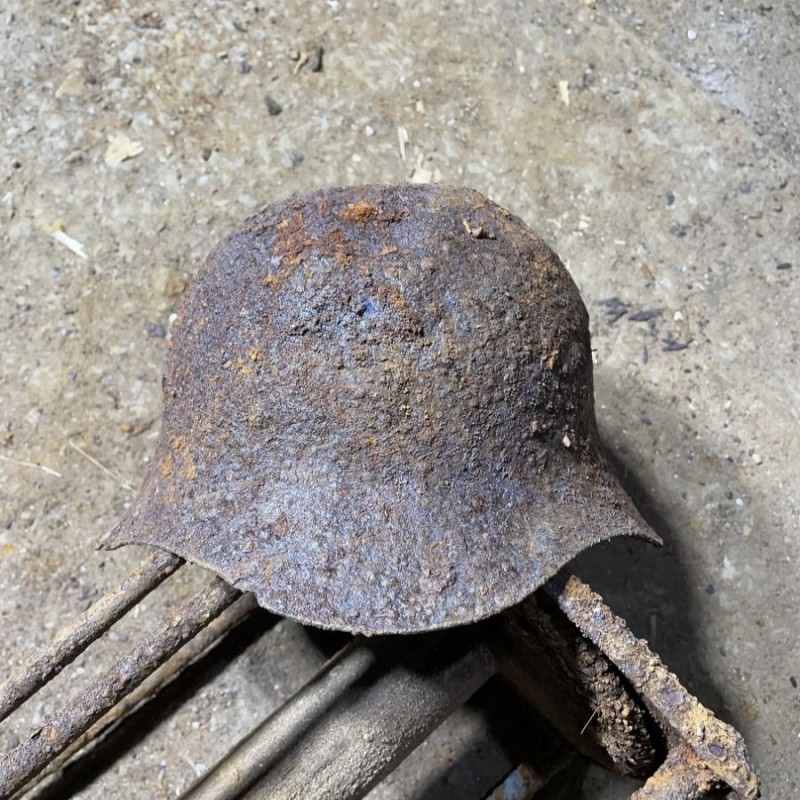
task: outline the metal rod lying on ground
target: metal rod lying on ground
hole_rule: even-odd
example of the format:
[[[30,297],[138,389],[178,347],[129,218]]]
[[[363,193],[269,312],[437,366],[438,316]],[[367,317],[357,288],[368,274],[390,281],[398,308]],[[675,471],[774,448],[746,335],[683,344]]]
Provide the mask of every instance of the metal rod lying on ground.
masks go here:
[[[280,800],[311,800],[334,797],[338,800],[353,800],[364,796],[438,726],[458,706],[462,704],[497,671],[491,648],[473,630],[414,636],[356,639],[335,657],[312,680],[260,726],[183,796],[183,800],[232,800],[236,798]]]
[[[35,655],[18,669],[0,687],[0,722],[4,719],[70,663],[93,642],[101,636],[130,609],[177,569],[183,563],[182,559],[166,551],[158,550],[135,570],[126,580],[95,603],[59,632],[46,649]]]
[[[39,731],[4,756],[0,763],[0,800],[6,800],[32,777],[43,769],[49,761],[62,752],[93,723],[133,690],[158,667],[237,599],[241,593],[219,578],[215,578],[209,585],[175,613],[163,628],[119,660],[85,694],[70,701],[60,712],[49,717]]]
[[[95,723],[63,752],[47,764],[46,768],[21,789],[13,798],[19,798],[26,792],[44,783],[68,764],[80,752],[79,759],[89,754],[133,715],[181,677],[185,671],[219,645],[222,639],[259,607],[253,595],[248,593],[243,595],[148,677],[134,690]]]

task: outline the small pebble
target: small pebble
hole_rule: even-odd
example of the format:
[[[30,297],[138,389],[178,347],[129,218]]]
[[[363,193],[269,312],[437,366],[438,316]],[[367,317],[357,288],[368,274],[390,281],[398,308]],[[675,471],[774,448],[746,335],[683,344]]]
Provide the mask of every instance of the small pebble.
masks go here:
[[[266,95],[264,99],[269,116],[276,116],[280,114],[283,110],[281,105],[270,95]]]
[[[666,205],[670,206],[674,204],[676,198],[674,192],[670,190],[665,194]]]
[[[756,465],[760,465],[763,463],[763,459],[761,455],[758,453],[753,453],[751,457],[753,461]]]
[[[239,74],[244,75],[250,73],[252,69],[251,65],[245,61],[241,61],[238,65],[238,70]]]
[[[158,11],[149,11],[136,18],[134,23],[137,28],[146,29],[161,29],[163,26],[163,20]]]
[[[150,321],[145,323],[144,328],[147,334],[156,338],[166,338],[167,332],[164,326]]]
[[[281,158],[281,164],[288,169],[295,169],[304,159],[303,153],[294,151],[293,152],[284,154]]]
[[[690,41],[694,41],[697,37],[697,33],[693,29],[689,29],[687,32],[687,36]]]
[[[319,46],[313,49],[309,58],[309,69],[313,72],[321,72],[323,68],[323,48]]]
[[[788,270],[792,268],[792,264],[789,262],[782,262],[778,264],[776,268],[779,270]]]
[[[636,322],[643,321],[648,321],[661,315],[661,309],[648,309],[629,315],[627,320]]]
[[[798,682],[795,676],[790,676],[790,683],[793,688],[796,689],[798,688]]]
[[[710,582],[705,588],[705,592],[709,595],[711,595],[715,594],[715,587]]]

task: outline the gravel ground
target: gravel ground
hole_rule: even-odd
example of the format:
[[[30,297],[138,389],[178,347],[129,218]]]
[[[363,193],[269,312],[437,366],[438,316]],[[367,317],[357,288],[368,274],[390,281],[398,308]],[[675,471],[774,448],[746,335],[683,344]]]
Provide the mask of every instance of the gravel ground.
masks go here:
[[[159,427],[161,373],[173,314],[190,277],[222,234],[267,203],[323,186],[404,180],[467,183],[524,218],[548,240],[569,267],[591,312],[599,423],[639,502],[667,542],[660,551],[638,543],[605,546],[580,558],[575,568],[594,583],[706,703],[740,728],[762,773],[765,798],[794,798],[800,788],[800,650],[798,646],[798,508],[800,429],[800,202],[798,198],[799,14],[790,4],[611,2],[363,2],[209,3],[204,7],[88,0],[81,2],[6,3],[0,10],[0,517],[1,672],[12,669],[142,559],[135,547],[107,554],[94,547],[134,499]],[[199,682],[76,794],[81,799],[174,797],[305,678],[320,656],[306,633],[288,621],[260,632],[230,656],[230,667]],[[478,706],[457,714],[381,788],[376,798],[479,797],[484,777],[503,760]],[[0,726],[2,749],[24,738],[65,696],[91,681],[142,632],[208,579],[200,570],[185,569],[104,642],[62,673],[55,685]],[[577,771],[572,797],[625,798],[630,786],[593,769]]]

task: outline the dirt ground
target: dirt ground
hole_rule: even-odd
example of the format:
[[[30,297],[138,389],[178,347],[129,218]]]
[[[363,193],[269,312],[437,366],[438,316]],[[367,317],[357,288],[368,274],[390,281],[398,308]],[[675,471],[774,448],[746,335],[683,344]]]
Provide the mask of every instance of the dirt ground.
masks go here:
[[[800,793],[799,519],[800,515],[800,213],[797,123],[800,100],[800,13],[791,2],[618,3],[584,0],[545,2],[325,2],[160,4],[119,1],[12,3],[0,6],[0,341],[3,345],[0,378],[0,674],[12,669],[126,573],[143,555],[133,547],[110,553],[94,548],[134,499],[159,427],[161,374],[172,316],[190,278],[219,237],[267,203],[324,186],[409,180],[468,184],[523,217],[558,251],[580,287],[592,318],[598,415],[602,432],[645,511],[667,542],[661,551],[638,543],[599,547],[576,565],[703,700],[742,731],[763,777],[764,797],[789,800]],[[208,675],[88,784],[52,797],[175,797],[305,678],[317,662],[303,630],[285,621],[240,648],[224,671]],[[477,707],[459,712],[375,794],[379,799],[481,797],[488,774],[503,760]],[[64,672],[54,686],[0,726],[0,750],[15,744],[207,577],[188,568],[175,577],[132,618]],[[591,769],[578,771],[573,797],[626,798],[631,785]],[[304,58],[324,47],[321,65]]]

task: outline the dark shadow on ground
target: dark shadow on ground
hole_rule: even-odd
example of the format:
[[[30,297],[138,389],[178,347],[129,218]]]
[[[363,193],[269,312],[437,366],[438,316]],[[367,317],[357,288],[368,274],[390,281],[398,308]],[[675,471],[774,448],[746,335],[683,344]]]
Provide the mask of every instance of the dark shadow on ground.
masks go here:
[[[612,455],[612,462],[623,485],[644,518],[663,540],[663,547],[655,548],[642,541],[620,538],[589,549],[577,557],[569,568],[603,595],[615,612],[623,617],[636,635],[647,640],[651,648],[658,653],[683,684],[706,705],[713,709],[721,707],[722,698],[709,673],[698,656],[696,622],[693,607],[693,590],[689,585],[679,538],[671,528],[667,515],[645,491],[635,475],[621,459]]]

